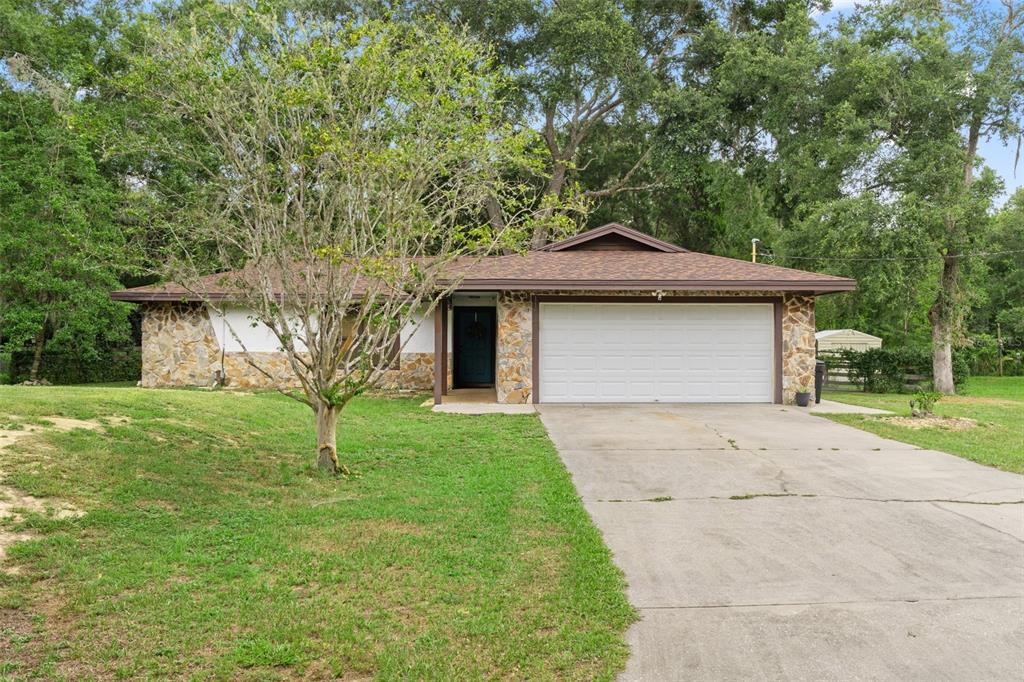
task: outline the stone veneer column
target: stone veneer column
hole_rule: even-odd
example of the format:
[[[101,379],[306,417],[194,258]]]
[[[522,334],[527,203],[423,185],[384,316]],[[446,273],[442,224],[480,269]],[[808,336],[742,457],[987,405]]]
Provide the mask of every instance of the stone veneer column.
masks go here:
[[[786,294],[783,298],[783,317],[782,321],[783,353],[783,403],[788,404],[795,403],[795,395],[799,388],[804,385],[813,387],[816,357],[815,348],[815,335],[816,327],[814,309],[815,300],[813,296],[792,295]]]
[[[498,403],[527,403],[532,401],[532,302],[530,294],[502,292],[497,301],[496,395]]]

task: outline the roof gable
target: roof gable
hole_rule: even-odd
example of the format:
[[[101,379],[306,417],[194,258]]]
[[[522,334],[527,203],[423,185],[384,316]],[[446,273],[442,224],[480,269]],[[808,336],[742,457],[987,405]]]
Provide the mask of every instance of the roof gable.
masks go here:
[[[537,250],[554,252],[567,251],[599,250],[608,251],[652,251],[670,253],[683,253],[687,250],[616,223],[610,223],[603,226],[589,230],[564,240],[542,247]]]

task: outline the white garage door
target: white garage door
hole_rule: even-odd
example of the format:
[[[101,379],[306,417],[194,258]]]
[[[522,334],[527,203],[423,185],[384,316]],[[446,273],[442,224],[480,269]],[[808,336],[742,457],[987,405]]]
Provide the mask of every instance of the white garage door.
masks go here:
[[[541,303],[539,328],[540,402],[772,402],[773,393],[773,304],[575,303]]]

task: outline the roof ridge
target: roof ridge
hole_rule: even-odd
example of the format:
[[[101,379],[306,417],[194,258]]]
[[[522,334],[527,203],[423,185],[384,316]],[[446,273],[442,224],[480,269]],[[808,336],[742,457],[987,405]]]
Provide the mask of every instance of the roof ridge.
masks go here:
[[[555,252],[572,249],[589,241],[611,234],[616,234],[660,252],[674,253],[687,252],[684,248],[656,238],[617,222],[612,222],[577,234],[557,242],[552,243],[533,250]]]

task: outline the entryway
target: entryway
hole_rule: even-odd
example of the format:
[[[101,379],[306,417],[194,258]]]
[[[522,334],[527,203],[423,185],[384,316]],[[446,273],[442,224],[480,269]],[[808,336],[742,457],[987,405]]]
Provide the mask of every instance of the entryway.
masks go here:
[[[493,387],[495,382],[496,344],[496,311],[494,307],[476,306],[456,306],[453,310],[453,388],[478,388]]]

